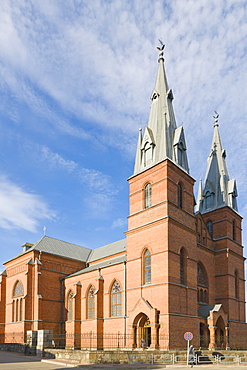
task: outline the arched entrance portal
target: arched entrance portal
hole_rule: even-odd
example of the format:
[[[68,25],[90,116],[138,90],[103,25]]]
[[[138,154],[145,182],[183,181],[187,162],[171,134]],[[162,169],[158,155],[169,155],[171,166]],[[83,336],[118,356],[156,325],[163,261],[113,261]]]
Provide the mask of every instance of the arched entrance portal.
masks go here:
[[[135,328],[134,335],[135,336],[134,341],[135,342],[137,347],[143,347],[143,339],[144,341],[144,347],[147,348],[151,346],[151,341],[152,343],[151,336],[151,328],[150,321],[147,315],[143,313],[139,313],[141,314],[137,315],[134,321]]]

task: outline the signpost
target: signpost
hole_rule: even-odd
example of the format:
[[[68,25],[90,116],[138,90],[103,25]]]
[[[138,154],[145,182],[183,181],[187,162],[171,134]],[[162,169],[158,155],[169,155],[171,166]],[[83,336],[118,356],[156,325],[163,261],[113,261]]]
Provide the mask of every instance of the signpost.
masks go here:
[[[184,339],[187,340],[188,345],[187,346],[187,367],[189,364],[189,344],[190,340],[194,339],[193,338],[193,334],[190,332],[186,332],[184,335]]]

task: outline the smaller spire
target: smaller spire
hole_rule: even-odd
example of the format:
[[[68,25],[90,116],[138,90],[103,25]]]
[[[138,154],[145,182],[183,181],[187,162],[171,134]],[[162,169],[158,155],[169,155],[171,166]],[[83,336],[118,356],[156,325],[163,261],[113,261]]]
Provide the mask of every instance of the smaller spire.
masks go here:
[[[236,180],[230,180],[226,162],[226,152],[222,146],[219,131],[219,126],[218,121],[219,115],[215,110],[214,123],[214,132],[210,152],[208,159],[208,165],[204,185],[199,187],[198,194],[198,199],[196,208],[196,212],[204,213],[226,206],[228,206],[237,211],[237,203],[236,199],[237,195]]]

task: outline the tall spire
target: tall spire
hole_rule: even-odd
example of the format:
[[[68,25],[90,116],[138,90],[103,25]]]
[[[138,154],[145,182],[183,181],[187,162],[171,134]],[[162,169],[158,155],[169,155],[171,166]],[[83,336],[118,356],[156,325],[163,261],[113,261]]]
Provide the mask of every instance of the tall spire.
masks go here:
[[[219,131],[219,127],[218,120],[219,114],[215,111],[216,115],[212,118],[214,118],[214,131],[210,154],[208,158],[208,163],[204,185],[203,187],[199,187],[198,195],[198,199],[196,208],[196,212],[204,213],[220,208],[224,206],[228,206],[237,211],[237,202],[236,198],[238,194],[235,179],[231,180],[229,178],[226,162],[226,152],[223,148],[221,142]]]
[[[141,139],[139,135],[134,172],[135,175],[167,158],[169,158],[186,171],[189,172],[186,150],[185,136],[184,135],[183,127],[177,128],[172,102],[173,98],[173,94],[171,89],[169,89],[165,71],[163,52],[165,45],[160,41],[162,47],[158,47],[159,52],[158,67],[158,71],[156,79],[155,86],[151,95],[151,104],[148,124],[145,128]]]

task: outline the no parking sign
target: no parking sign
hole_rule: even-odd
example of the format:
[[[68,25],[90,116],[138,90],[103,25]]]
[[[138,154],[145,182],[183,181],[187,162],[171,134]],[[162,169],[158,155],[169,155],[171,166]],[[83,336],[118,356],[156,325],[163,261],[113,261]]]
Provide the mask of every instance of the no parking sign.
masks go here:
[[[193,334],[190,332],[186,332],[184,335],[184,339],[188,341],[192,340],[193,338]]]

